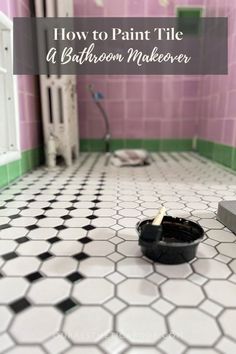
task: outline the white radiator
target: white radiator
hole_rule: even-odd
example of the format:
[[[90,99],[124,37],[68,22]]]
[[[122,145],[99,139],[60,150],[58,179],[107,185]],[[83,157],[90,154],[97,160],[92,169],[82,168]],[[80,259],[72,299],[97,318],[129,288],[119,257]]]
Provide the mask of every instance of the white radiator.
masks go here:
[[[43,125],[44,137],[47,161],[47,165],[52,165],[50,162],[51,145],[51,141],[53,138],[56,145],[56,156],[62,156],[67,166],[71,165],[74,159],[78,159],[79,149],[78,113],[77,108],[77,95],[76,76],[68,75],[41,75],[40,78],[41,96],[43,120]],[[74,13],[73,6],[73,0],[35,0],[35,9],[37,17],[73,17]]]

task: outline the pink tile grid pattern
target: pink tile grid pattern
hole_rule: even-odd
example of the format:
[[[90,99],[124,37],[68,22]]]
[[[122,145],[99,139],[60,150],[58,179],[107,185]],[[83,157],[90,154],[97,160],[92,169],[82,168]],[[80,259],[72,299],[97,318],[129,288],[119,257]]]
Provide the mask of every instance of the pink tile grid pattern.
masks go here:
[[[201,97],[199,109],[199,115],[198,134],[200,138],[232,146],[236,146],[236,60],[235,56],[236,48],[236,24],[235,20],[236,12],[236,3],[233,1],[225,3],[227,6],[222,5],[218,7],[218,15],[224,16],[228,16],[229,31],[228,46],[228,76],[207,76],[202,78],[200,91]]]
[[[78,78],[79,105],[80,119],[80,133],[82,138],[97,138],[102,137],[104,129],[100,115],[89,96],[86,87],[89,83],[93,83],[98,90],[105,94],[106,98],[105,104],[111,123],[111,132],[114,138],[190,138],[197,135],[202,138],[236,146],[236,121],[234,116],[236,109],[236,61],[234,54],[236,49],[235,24],[235,8],[236,2],[228,0],[223,2],[219,0],[169,0],[169,5],[165,7],[161,6],[158,0],[141,1],[137,0],[120,0],[115,2],[104,0],[104,7],[98,7],[93,0],[75,0],[75,16],[104,17],[147,16],[145,17],[175,16],[177,6],[203,6],[206,16],[229,16],[229,76],[161,76],[102,76],[98,77],[86,76]]]
[[[42,145],[41,121],[40,114],[39,96],[38,89],[36,83],[36,78],[33,76],[17,76],[18,84],[19,103],[20,119],[20,138],[21,150],[27,150],[35,148]],[[30,9],[28,0],[0,0],[0,10],[5,14],[12,19],[14,17],[26,17],[30,16]]]

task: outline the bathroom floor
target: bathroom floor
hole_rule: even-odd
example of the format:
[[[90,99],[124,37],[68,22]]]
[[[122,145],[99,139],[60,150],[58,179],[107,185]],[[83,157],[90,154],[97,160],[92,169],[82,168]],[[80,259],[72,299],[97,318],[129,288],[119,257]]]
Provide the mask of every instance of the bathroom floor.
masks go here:
[[[77,164],[68,169],[58,169],[49,173],[43,168],[36,170],[0,193],[0,353],[23,354],[59,353],[76,354],[120,353],[139,354],[165,353],[170,354],[193,354],[236,353],[236,237],[216,220],[217,203],[223,199],[228,200],[236,198],[236,175],[192,153],[152,154],[153,164],[142,168],[116,168],[110,165],[108,156],[101,154],[82,154]],[[154,215],[161,204],[166,207],[169,215],[189,218],[200,223],[206,231],[205,238],[199,247],[197,258],[188,264],[174,266],[155,264],[141,256],[135,226],[140,219]]]

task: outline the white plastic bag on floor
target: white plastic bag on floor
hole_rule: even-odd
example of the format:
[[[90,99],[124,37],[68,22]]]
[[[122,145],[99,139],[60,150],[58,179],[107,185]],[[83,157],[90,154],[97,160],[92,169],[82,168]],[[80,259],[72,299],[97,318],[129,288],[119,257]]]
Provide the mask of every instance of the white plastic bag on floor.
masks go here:
[[[116,166],[118,167],[127,166],[141,166],[148,165],[149,163],[149,155],[147,151],[139,149],[126,149],[122,150],[116,150],[113,154],[111,159],[111,163]]]

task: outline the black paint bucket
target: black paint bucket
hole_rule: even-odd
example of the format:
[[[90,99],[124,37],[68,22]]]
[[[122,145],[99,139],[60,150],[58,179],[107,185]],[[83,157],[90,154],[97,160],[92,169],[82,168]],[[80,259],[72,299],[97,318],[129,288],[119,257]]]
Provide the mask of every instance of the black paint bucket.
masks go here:
[[[148,223],[152,223],[153,219],[147,219],[142,221],[137,224],[137,229],[139,236],[139,244],[141,247],[143,254],[150,259],[156,262],[167,264],[178,264],[191,261],[196,255],[197,248],[200,242],[203,240],[204,232],[203,228],[199,224],[182,218],[177,218],[169,216],[164,216],[161,226],[161,237],[157,241],[149,242],[142,237],[142,227]]]

